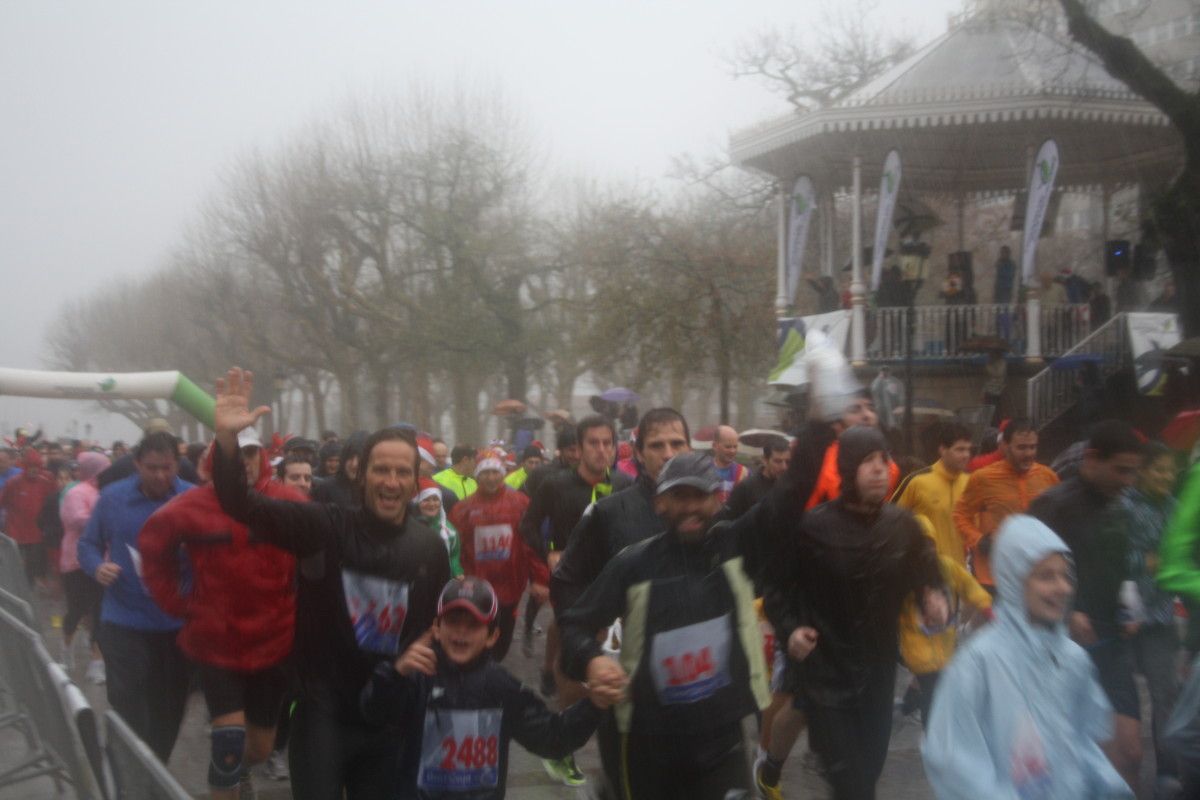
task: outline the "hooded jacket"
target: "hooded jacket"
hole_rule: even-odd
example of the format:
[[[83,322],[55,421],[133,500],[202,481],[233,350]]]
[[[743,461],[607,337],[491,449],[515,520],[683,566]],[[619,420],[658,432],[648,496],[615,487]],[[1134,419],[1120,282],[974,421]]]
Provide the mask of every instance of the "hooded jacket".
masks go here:
[[[368,434],[364,431],[357,431],[348,436],[342,447],[338,470],[333,476],[313,482],[312,501],[320,503],[332,503],[346,509],[353,509],[359,507],[360,501],[355,483],[349,476],[346,470],[350,459],[360,459]]]
[[[1098,745],[1111,737],[1112,710],[1098,682],[1096,669],[1087,653],[1069,638],[1061,621],[1050,629],[1030,622],[1024,598],[1026,581],[1035,564],[1053,554],[1071,555],[1067,545],[1044,524],[1026,515],[1013,515],[1001,527],[992,561],[998,593],[995,621],[963,647],[940,678],[922,750],[926,774],[939,800],[1018,800],[1031,797],[1059,800],[1130,798],[1134,797]]]
[[[57,484],[49,472],[42,468],[43,462],[41,454],[30,448],[23,453],[22,462],[23,471],[6,483],[0,493],[0,507],[5,513],[5,532],[20,545],[37,544],[43,538],[37,524],[37,518],[48,496],[57,491]]]
[[[150,516],[137,538],[142,558],[144,583],[157,604],[167,613],[185,619],[178,641],[183,651],[194,661],[248,673],[278,664],[292,651],[295,615],[295,557],[262,541],[255,531],[223,512],[211,483],[177,497]],[[266,450],[260,447],[260,471],[254,490],[268,497],[303,502],[307,499],[295,490],[272,480]],[[192,588],[185,593],[181,581],[179,551],[184,549],[192,567]],[[202,461],[201,474],[211,474],[214,449],[210,446]]]
[[[59,513],[63,527],[63,536],[59,563],[60,571],[64,574],[80,569],[77,552],[78,543],[99,497],[99,489],[97,475],[110,465],[110,460],[102,454],[93,452],[84,452],[79,457],[78,482],[64,492]]]

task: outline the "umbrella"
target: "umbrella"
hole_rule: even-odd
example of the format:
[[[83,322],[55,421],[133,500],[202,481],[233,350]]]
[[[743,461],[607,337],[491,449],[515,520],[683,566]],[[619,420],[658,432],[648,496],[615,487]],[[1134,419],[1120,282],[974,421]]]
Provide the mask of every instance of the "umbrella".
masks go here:
[[[639,396],[631,390],[623,387],[616,387],[606,390],[600,394],[600,398],[606,401],[617,403],[635,403],[639,401]]]
[[[523,414],[527,408],[526,404],[520,400],[512,399],[507,399],[497,402],[491,413],[496,416],[506,416]]]
[[[562,424],[571,421],[571,414],[567,410],[561,409],[555,409],[544,414],[545,418],[553,423]]]
[[[536,431],[544,428],[546,420],[536,416],[526,416],[516,421],[513,426],[515,430],[521,430]]]
[[[755,428],[746,430],[739,435],[739,442],[751,448],[762,448],[769,444],[773,444],[781,440],[787,443],[792,438],[780,431],[768,429],[759,429]]]
[[[1173,449],[1185,451],[1190,451],[1200,437],[1200,408],[1179,413],[1163,430],[1161,436],[1163,442]]]
[[[922,234],[943,224],[941,220],[926,203],[914,197],[907,197],[898,202],[894,219],[894,226],[900,233],[902,239],[918,238]]]

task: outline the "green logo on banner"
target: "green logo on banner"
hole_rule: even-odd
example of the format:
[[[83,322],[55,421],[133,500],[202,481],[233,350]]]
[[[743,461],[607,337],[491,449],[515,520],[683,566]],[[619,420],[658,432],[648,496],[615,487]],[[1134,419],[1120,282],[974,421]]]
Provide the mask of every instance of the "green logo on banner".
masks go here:
[[[808,208],[808,203],[806,198],[802,195],[797,194],[793,196],[793,200],[797,214],[802,215],[806,213]]]
[[[893,193],[895,189],[895,178],[893,172],[888,171],[884,174],[886,185],[886,191],[889,195]]]
[[[104,392],[111,392],[116,386],[116,381],[111,377],[109,377],[98,383],[99,388]]]
[[[1056,165],[1056,159],[1042,159],[1038,164],[1041,183],[1046,185],[1051,179],[1052,173]]]

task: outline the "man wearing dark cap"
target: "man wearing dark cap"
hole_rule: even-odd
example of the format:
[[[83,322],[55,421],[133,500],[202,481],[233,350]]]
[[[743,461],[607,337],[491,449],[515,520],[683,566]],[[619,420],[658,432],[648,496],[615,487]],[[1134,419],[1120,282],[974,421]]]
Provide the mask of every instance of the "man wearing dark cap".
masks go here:
[[[776,637],[787,646],[788,657],[799,664],[799,697],[808,715],[810,746],[823,763],[835,800],[874,798],[874,789],[887,755],[898,644],[898,608],[911,593],[917,593],[926,626],[932,630],[945,627],[949,615],[934,545],[908,511],[884,502],[890,493],[890,459],[883,434],[875,427],[854,426],[839,435],[837,461],[842,495],[807,512],[801,521],[788,574],[794,576],[788,600],[787,627],[776,624]]]
[[[754,607],[753,588],[744,563],[743,543],[726,524],[711,525],[721,505],[721,480],[708,454],[684,452],[669,460],[659,474],[653,503],[667,530],[622,550],[575,603],[558,616],[562,631],[564,671],[572,678],[586,681],[591,690],[622,688],[621,699],[611,712],[620,740],[619,779],[623,798],[689,797],[722,798],[729,792],[750,790],[740,720],[765,707],[769,699],[765,662]],[[594,634],[619,616],[624,620],[624,638],[618,659],[605,655]]]

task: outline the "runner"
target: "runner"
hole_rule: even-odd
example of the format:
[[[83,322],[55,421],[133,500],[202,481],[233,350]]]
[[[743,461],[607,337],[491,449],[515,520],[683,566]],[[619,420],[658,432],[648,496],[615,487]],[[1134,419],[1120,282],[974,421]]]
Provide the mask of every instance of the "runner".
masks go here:
[[[498,598],[487,581],[470,577],[449,582],[442,593],[434,626],[392,664],[379,664],[362,695],[363,717],[380,725],[417,718],[422,720],[421,733],[412,746],[422,754],[417,770],[404,776],[396,796],[402,799],[456,797],[502,800],[505,795],[510,741],[515,740],[533,754],[558,759],[583,746],[617,692],[600,688],[562,713],[551,713],[534,692],[526,688],[490,656],[501,635]]]
[[[591,507],[576,527],[551,579],[551,595],[557,613],[570,608],[596,579],[607,564],[623,549],[662,532],[666,525],[655,509],[654,500],[657,481],[664,465],[678,454],[690,451],[690,433],[686,420],[673,408],[656,408],[645,413],[637,426],[635,456],[639,476],[633,486],[600,500]],[[609,796],[617,796],[620,780],[619,737],[611,716],[606,716],[597,731],[603,772],[609,788]]]
[[[348,436],[342,448],[337,472],[330,478],[315,482],[311,496],[313,501],[320,503],[332,503],[348,511],[357,509],[361,501],[361,489],[359,479],[359,468],[363,449],[368,437],[367,431],[357,431]]]
[[[60,514],[64,530],[60,554],[60,570],[68,608],[62,622],[64,663],[69,673],[74,669],[73,643],[78,625],[83,622],[89,633],[91,657],[85,677],[94,683],[105,683],[104,664],[97,641],[99,612],[104,589],[80,565],[78,557],[78,543],[99,499],[99,490],[96,478],[111,462],[101,453],[86,452],[79,455],[78,482],[63,493]]]
[[[714,464],[722,483],[719,495],[723,505],[728,502],[735,486],[745,480],[750,471],[742,464],[735,460],[738,449],[738,432],[728,425],[720,425],[716,428],[712,447]]]
[[[1129,637],[1133,631],[1121,606],[1121,586],[1129,575],[1129,534],[1132,521],[1122,501],[1122,493],[1136,482],[1142,458],[1143,444],[1129,425],[1114,419],[1096,424],[1089,438],[1076,476],[1044,492],[1029,505],[1029,514],[1041,520],[1067,544],[1073,556],[1077,588],[1074,608],[1067,620],[1070,636],[1087,650],[1098,670],[1100,682],[1115,712],[1114,741],[1104,749],[1132,789],[1137,789],[1142,755],[1140,731],[1140,701],[1134,677],[1134,657]]]
[[[768,495],[775,486],[779,478],[785,474],[790,460],[790,445],[786,439],[780,437],[762,446],[764,464],[761,469],[735,486],[723,512],[723,516],[728,519],[737,519]]]
[[[533,444],[523,449],[519,467],[507,476],[504,481],[507,486],[515,490],[520,490],[531,473],[543,465],[544,459],[541,449]]]
[[[629,477],[612,469],[616,434],[612,422],[605,417],[594,415],[582,419],[576,427],[576,440],[579,444],[580,460],[575,469],[550,472],[538,485],[529,507],[521,521],[520,532],[531,548],[543,556],[552,575],[573,531],[588,506],[630,485]],[[560,709],[566,708],[583,696],[583,688],[561,674],[558,663],[559,649],[558,626],[553,620],[547,629],[546,650],[542,671],[541,692],[547,696],[557,692]],[[575,764],[573,756],[558,762],[546,762],[545,767],[553,776],[572,786],[582,785],[587,779]]]
[[[421,521],[432,530],[438,532],[447,548],[452,578],[462,577],[464,573],[461,563],[461,539],[457,530],[449,521],[443,506],[444,488],[429,478],[421,478],[418,483],[418,492],[417,503]]]
[[[795,627],[776,627],[776,636],[799,666],[799,690],[808,718],[810,746],[822,762],[835,799],[871,800],[886,757],[891,728],[898,636],[898,609],[909,595],[919,596],[925,627],[938,631],[946,625],[949,613],[934,546],[909,512],[885,502],[891,484],[886,440],[877,428],[851,427],[839,436],[838,463],[842,496],[803,515],[794,546],[794,562],[787,572],[794,577],[786,596]]]
[[[472,475],[474,471],[476,459],[476,451],[473,446],[460,444],[455,446],[451,453],[451,466],[433,475],[433,480],[451,490],[458,500],[462,500],[474,493],[477,488],[477,484]]]
[[[934,533],[934,539],[939,555],[949,558],[961,566],[966,567],[966,550],[953,520],[953,512],[968,483],[968,476],[964,470],[971,456],[971,435],[969,429],[959,422],[942,424],[938,431],[938,460],[930,466],[912,473],[903,481],[892,497],[892,502],[928,520]]]
[[[279,482],[307,497],[311,496],[314,484],[312,463],[300,454],[288,454],[280,461],[276,469],[276,476]]]
[[[169,433],[160,431],[147,434],[133,451],[135,474],[104,487],[76,549],[81,568],[104,587],[98,641],[106,663],[106,691],[109,704],[165,764],[169,760],[185,710],[191,668],[175,639],[183,621],[162,611],[149,595],[141,579],[141,555],[138,549],[138,532],[153,512],[193,487],[178,477],[178,441]]]
[[[407,430],[388,428],[373,433],[364,444],[357,484],[361,508],[351,511],[332,504],[300,503],[268,498],[247,489],[242,458],[237,457],[236,434],[270,411],[264,406],[249,410],[253,376],[235,367],[216,386],[214,484],[223,512],[253,529],[264,540],[294,552],[301,560],[296,622],[295,658],[304,689],[293,723],[289,752],[293,795],[302,800],[355,800],[392,797],[398,751],[405,763],[417,763],[420,753],[401,747],[405,739],[419,735],[419,719],[408,730],[370,725],[359,712],[359,695],[377,663],[394,661],[434,620],[439,592],[449,578],[448,555],[440,537],[407,514],[415,493],[419,459],[415,437]]]
[[[250,767],[266,760],[273,750],[280,707],[289,682],[282,663],[292,650],[295,614],[295,558],[264,542],[268,539],[255,525],[245,526],[222,512],[213,485],[207,484],[172,501],[149,517],[138,537],[146,585],[159,608],[185,621],[177,642],[196,665],[211,723],[211,751],[207,780],[213,800],[232,800],[241,793],[250,795]],[[236,435],[246,485],[261,496],[303,503],[308,497],[271,479],[269,461],[257,433],[249,426]],[[199,469],[202,476],[212,473],[213,449],[208,450]],[[186,593],[181,573],[181,552],[191,567]]]
[[[620,738],[620,796],[625,800],[667,798],[725,798],[728,792],[750,790],[741,726],[742,719],[767,705],[769,700],[761,638],[755,616],[753,590],[743,559],[741,540],[726,523],[711,525],[722,504],[719,495],[721,481],[709,455],[684,452],[669,460],[660,472],[654,507],[666,524],[666,531],[629,547],[613,558],[579,600],[561,613],[564,669],[570,677],[586,681],[592,689],[624,687],[624,696],[611,713]],[[616,617],[623,618],[625,636],[618,661],[604,654],[594,634]]]
[[[998,594],[997,621],[967,643],[953,660],[940,681],[922,751],[926,774],[940,800],[982,800],[986,798],[1130,798],[1134,797],[1099,747],[1112,733],[1112,710],[1096,678],[1096,670],[1084,650],[1067,637],[1064,624],[1074,591],[1069,547],[1042,523],[1025,515],[1010,515],[1001,527],[993,556]]]
[[[980,583],[991,592],[995,590],[989,567],[989,553],[994,544],[992,536],[1006,517],[1014,513],[1024,513],[1036,497],[1060,481],[1054,472],[1036,461],[1038,442],[1038,431],[1028,419],[1013,419],[1003,428],[1003,458],[972,473],[953,511],[955,525],[971,558],[972,571]]]
[[[498,664],[505,658],[512,641],[519,601],[528,584],[532,595],[544,601],[548,595],[549,574],[545,563],[518,533],[521,520],[529,505],[529,498],[504,484],[503,461],[493,451],[485,451],[477,462],[475,473],[478,490],[465,500],[457,504],[449,517],[461,536],[462,567],[466,575],[487,580],[499,596],[499,639],[491,647],[491,656]]]
[[[55,479],[43,466],[43,456],[35,449],[31,447],[24,450],[21,457],[22,471],[6,483],[0,491],[0,511],[4,516],[5,532],[18,544],[27,582],[30,587],[46,589],[46,550],[37,522],[38,516],[48,496],[57,493],[58,489]]]

